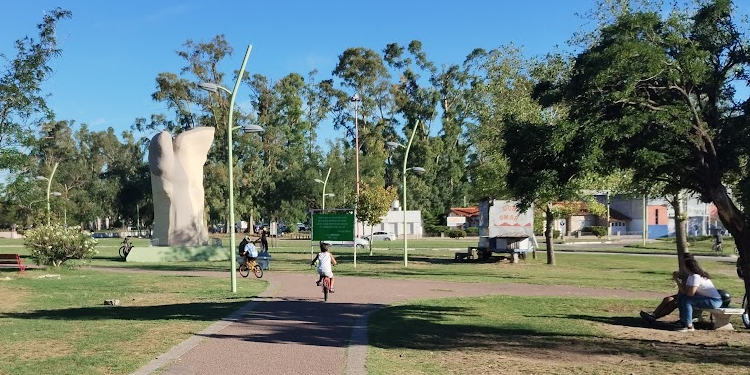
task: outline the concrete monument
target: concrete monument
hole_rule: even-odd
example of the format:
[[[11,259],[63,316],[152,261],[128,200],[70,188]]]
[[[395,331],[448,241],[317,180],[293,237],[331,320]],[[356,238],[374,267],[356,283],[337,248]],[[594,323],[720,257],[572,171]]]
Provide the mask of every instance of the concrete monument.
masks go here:
[[[149,149],[149,161],[153,196],[154,214],[153,239],[157,239],[155,246],[194,246],[205,245],[208,240],[207,226],[205,219],[203,177],[203,169],[214,135],[215,127],[198,127],[181,133],[173,138],[169,132],[163,131],[152,138]]]

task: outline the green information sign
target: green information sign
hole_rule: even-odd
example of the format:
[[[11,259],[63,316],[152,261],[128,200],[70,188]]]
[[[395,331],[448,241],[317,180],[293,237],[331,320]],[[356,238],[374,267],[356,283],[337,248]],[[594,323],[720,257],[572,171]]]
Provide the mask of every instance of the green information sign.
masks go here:
[[[354,215],[350,213],[314,213],[312,218],[313,224],[313,232],[312,241],[354,241]]]

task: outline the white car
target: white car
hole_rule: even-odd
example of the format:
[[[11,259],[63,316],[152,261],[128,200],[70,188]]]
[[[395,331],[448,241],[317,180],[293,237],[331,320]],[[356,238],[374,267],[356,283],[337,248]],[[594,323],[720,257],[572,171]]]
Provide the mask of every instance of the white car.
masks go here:
[[[373,241],[377,241],[382,240],[387,241],[391,241],[396,239],[396,237],[394,234],[382,231],[377,231],[372,234],[372,237]],[[369,240],[370,236],[369,235],[364,237],[365,240]]]
[[[327,243],[334,247],[351,247],[352,244],[351,241],[329,241],[325,240],[327,241],[321,241]],[[369,245],[369,241],[363,238],[355,238],[355,242],[357,247],[363,248]]]

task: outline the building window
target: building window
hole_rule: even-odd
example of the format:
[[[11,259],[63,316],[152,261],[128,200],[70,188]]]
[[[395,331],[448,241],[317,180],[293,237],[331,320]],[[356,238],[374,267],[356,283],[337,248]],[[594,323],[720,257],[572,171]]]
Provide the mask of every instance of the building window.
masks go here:
[[[657,208],[655,211],[655,224],[659,225],[659,211]]]

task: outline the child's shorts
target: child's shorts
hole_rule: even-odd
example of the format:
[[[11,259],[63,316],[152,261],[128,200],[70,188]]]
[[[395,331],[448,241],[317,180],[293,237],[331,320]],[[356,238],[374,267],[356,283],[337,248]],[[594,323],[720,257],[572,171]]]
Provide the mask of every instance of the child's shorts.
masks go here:
[[[331,278],[333,277],[333,273],[331,271],[325,272],[323,270],[319,269],[318,270],[319,275],[324,276]]]

